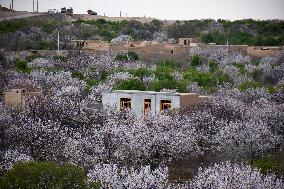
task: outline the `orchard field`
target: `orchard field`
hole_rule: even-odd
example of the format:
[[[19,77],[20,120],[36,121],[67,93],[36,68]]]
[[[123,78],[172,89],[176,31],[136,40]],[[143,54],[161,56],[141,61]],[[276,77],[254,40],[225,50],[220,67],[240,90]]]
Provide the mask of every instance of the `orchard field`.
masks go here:
[[[229,53],[226,49],[192,48],[187,62],[180,62],[176,60],[162,59],[156,62],[143,62],[132,52],[94,54],[86,51],[71,49],[71,39],[82,35],[82,38],[103,38],[107,40],[119,39],[120,35],[129,35],[136,39],[176,40],[171,31],[171,27],[179,27],[192,24],[210,22],[205,20],[165,25],[157,21],[145,24],[130,22],[115,23],[101,20],[93,21],[78,20],[71,23],[64,19],[42,18],[31,18],[29,25],[25,25],[21,22],[0,22],[1,27],[0,78],[0,91],[3,95],[6,90],[23,87],[29,91],[43,91],[40,96],[30,98],[22,108],[14,108],[5,104],[3,96],[0,100],[0,188],[136,188],[147,189],[180,188],[184,189],[199,188],[284,188],[284,154],[283,150],[284,128],[284,54],[280,53],[273,57],[257,58],[238,53]],[[160,91],[165,89],[180,92],[192,92],[210,96],[206,102],[193,106],[157,115],[142,117],[135,115],[131,112],[119,112],[108,109],[97,109],[93,107],[100,101],[102,91],[114,89],[128,89]],[[212,21],[212,27],[219,28],[222,34],[223,29],[233,28],[236,23],[248,22],[257,26],[255,30],[264,36],[262,28],[266,26],[264,22],[244,20],[238,22]],[[30,53],[30,49],[48,49],[52,50],[56,48],[56,28],[60,26],[64,35],[60,45],[63,50],[58,54]],[[282,23],[281,21],[266,21],[271,25]],[[280,30],[273,34],[276,40],[283,30]],[[196,30],[196,35],[205,35]]]

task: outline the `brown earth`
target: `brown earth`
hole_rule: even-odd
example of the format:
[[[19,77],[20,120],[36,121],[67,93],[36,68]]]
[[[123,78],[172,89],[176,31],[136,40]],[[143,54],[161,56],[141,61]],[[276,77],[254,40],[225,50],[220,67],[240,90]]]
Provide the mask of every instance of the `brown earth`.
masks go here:
[[[0,21],[16,19],[27,18],[37,16],[43,14],[41,13],[32,13],[25,11],[11,11],[8,9],[4,7],[0,7]]]

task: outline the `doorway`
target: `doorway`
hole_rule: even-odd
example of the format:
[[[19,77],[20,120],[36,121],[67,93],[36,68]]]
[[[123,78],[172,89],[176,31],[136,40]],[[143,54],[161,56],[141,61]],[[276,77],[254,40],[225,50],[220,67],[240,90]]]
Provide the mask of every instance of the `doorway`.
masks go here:
[[[151,99],[144,99],[144,115],[146,115],[147,116],[151,110]]]

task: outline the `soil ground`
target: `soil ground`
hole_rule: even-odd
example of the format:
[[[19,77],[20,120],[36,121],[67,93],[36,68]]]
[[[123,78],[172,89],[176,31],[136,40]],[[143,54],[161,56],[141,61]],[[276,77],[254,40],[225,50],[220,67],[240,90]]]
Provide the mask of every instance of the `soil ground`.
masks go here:
[[[0,21],[16,19],[27,18],[41,15],[43,13],[32,13],[25,11],[11,11],[8,9],[4,7],[0,7]]]

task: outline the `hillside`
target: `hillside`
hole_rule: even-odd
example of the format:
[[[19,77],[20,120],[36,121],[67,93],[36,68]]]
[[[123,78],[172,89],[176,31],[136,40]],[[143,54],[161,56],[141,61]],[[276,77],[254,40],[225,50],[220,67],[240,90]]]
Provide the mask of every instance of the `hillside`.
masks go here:
[[[0,48],[4,48],[14,50],[43,49],[56,49],[56,45],[55,38],[59,29],[62,39],[63,50],[72,48],[70,44],[72,39],[101,39],[109,41],[114,38],[120,35],[130,35],[136,40],[155,40],[162,41],[175,40],[181,37],[201,37],[202,42],[207,43],[226,44],[227,37],[230,44],[252,45],[265,46],[282,46],[284,39],[284,21],[278,20],[256,21],[258,20],[241,20],[235,21],[217,20],[195,20],[170,22],[148,19],[141,22],[136,20],[130,19],[117,22],[113,20],[121,20],[125,18],[107,18],[106,20],[98,16],[92,19],[94,17],[78,15],[68,16],[60,14],[47,14],[35,17],[17,20],[5,21],[0,22],[0,39],[2,42]]]

